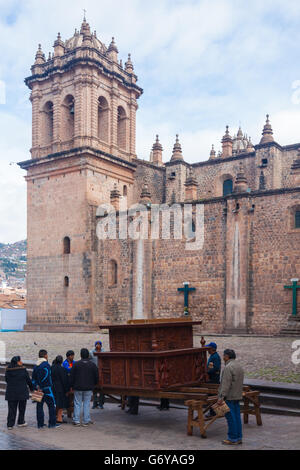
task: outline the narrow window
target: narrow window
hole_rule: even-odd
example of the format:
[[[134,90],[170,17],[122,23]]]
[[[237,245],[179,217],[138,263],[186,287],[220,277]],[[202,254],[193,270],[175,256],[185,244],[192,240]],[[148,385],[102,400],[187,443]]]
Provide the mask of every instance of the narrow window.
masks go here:
[[[226,196],[232,193],[233,191],[233,183],[232,179],[228,179],[224,181],[223,186],[223,196]]]
[[[62,106],[62,124],[61,135],[63,140],[69,140],[73,139],[74,135],[74,125],[75,107],[75,103],[74,98],[72,95],[68,95],[65,99]]]
[[[109,142],[109,110],[107,100],[103,97],[99,97],[98,102],[98,135],[99,139],[105,142]]]
[[[123,196],[125,196],[126,198],[127,194],[127,187],[125,184],[123,187]]]
[[[66,276],[64,278],[64,285],[65,287],[69,287],[69,278],[70,277]]]
[[[71,242],[69,237],[65,237],[63,241],[63,253],[66,254],[70,254],[71,250]]]
[[[118,147],[122,149],[126,150],[126,114],[124,109],[120,105],[118,108],[118,124],[117,131]]]
[[[109,286],[113,286],[117,285],[118,269],[118,268],[117,264],[115,260],[110,260],[109,265],[109,278],[108,280]]]
[[[295,214],[295,228],[298,228],[296,229],[300,228],[300,211],[296,211]]]
[[[43,137],[43,141],[42,144],[44,145],[48,145],[52,143],[53,137],[53,103],[49,101],[50,102],[45,103],[43,117],[44,115],[44,124],[42,128]]]

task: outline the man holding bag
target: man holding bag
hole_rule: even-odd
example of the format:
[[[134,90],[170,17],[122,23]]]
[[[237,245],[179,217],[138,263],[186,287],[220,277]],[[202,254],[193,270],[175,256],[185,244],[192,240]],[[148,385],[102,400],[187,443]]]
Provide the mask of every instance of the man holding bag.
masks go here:
[[[242,398],[243,390],[244,372],[242,367],[236,360],[236,356],[235,351],[229,349],[225,349],[223,357],[225,363],[225,367],[222,373],[218,396],[218,405],[222,405],[226,403],[230,410],[225,416],[228,424],[228,438],[222,442],[225,445],[235,445],[242,444],[242,425],[240,411],[240,401]]]

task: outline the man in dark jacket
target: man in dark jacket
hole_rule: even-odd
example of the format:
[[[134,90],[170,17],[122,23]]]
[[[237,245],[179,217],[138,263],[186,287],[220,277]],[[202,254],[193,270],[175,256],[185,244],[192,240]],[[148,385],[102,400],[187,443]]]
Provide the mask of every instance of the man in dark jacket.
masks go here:
[[[8,402],[8,409],[7,426],[9,430],[13,429],[16,420],[17,410],[19,410],[18,421],[18,427],[23,427],[27,426],[25,419],[26,406],[29,395],[28,386],[32,392],[33,390],[33,386],[27,370],[22,364],[20,356],[14,356],[12,359],[5,372],[5,380],[7,384],[5,398]]]
[[[43,407],[45,402],[47,404],[49,412],[49,428],[55,428],[61,426],[56,423],[56,405],[54,396],[53,391],[53,386],[51,374],[51,368],[48,362],[48,354],[46,350],[39,350],[39,358],[36,365],[34,367],[32,377],[32,381],[33,385],[36,390],[41,390],[44,394],[42,401],[37,403],[37,416],[38,428],[40,429],[44,427],[44,412]]]
[[[83,405],[83,426],[87,426],[91,423],[90,414],[90,404],[93,391],[98,382],[98,369],[94,362],[89,359],[89,351],[86,349],[81,349],[81,360],[76,362],[71,370],[70,379],[70,383],[71,387],[74,391],[74,414],[73,421],[74,425],[79,426],[80,424],[80,417],[82,405]]]

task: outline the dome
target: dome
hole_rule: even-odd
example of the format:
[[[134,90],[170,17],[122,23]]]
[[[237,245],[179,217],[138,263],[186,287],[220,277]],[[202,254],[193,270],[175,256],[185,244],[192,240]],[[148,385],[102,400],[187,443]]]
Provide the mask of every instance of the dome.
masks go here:
[[[95,32],[91,34],[89,24],[84,20],[82,24],[80,32],[76,30],[73,37],[65,41],[65,48],[66,52],[68,52],[82,46],[83,45],[83,41],[86,36],[90,37],[91,43],[91,47],[93,47],[99,51],[103,54],[105,54],[107,50],[106,46],[98,39]]]
[[[237,136],[234,136],[233,141],[233,154],[238,154],[244,152],[246,152],[247,149],[249,144],[249,141],[246,135],[244,135],[241,128],[240,127]]]

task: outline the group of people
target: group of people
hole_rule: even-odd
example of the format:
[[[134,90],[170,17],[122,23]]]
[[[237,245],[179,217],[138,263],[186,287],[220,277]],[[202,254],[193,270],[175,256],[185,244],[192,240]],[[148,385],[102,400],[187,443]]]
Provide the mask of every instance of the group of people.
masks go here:
[[[25,419],[26,404],[29,397],[29,391],[39,390],[43,392],[42,400],[37,403],[37,424],[39,429],[45,427],[44,418],[44,404],[48,405],[49,415],[49,428],[56,428],[66,421],[63,418],[63,410],[67,408],[69,418],[73,407],[71,401],[74,396],[74,406],[73,423],[76,427],[81,425],[81,412],[83,407],[82,426],[87,426],[92,423],[90,415],[90,404],[93,395],[93,408],[103,408],[104,402],[104,396],[96,388],[99,378],[97,363],[97,357],[93,353],[103,351],[102,341],[96,341],[94,349],[90,351],[86,348],[81,349],[81,357],[80,361],[74,361],[74,351],[68,351],[64,362],[62,356],[57,356],[50,367],[48,360],[48,354],[46,350],[40,350],[38,360],[33,370],[32,379],[30,377],[19,356],[14,356],[6,370],[5,379],[7,383],[6,395],[5,397],[8,402],[8,410],[7,427],[11,430],[15,426],[17,411],[19,411],[17,426],[22,427],[27,426]],[[243,390],[244,373],[243,369],[236,359],[235,351],[231,349],[226,349],[223,354],[225,366],[221,374],[221,358],[217,351],[217,344],[212,342],[207,345],[209,353],[207,368],[210,383],[219,384],[217,405],[227,404],[229,410],[225,416],[228,424],[228,437],[222,443],[226,445],[235,445],[242,444],[242,427],[240,409],[240,402],[242,398]],[[139,397],[128,397],[128,413],[138,415]],[[159,410],[169,410],[169,399],[161,399]],[[210,417],[216,414],[212,408],[209,413]]]
[[[92,423],[90,416],[90,403],[93,395],[93,408],[103,408],[105,396],[96,389],[99,379],[97,363],[97,357],[93,353],[103,351],[102,342],[97,340],[94,347],[91,351],[85,348],[81,349],[79,362],[74,360],[75,352],[70,350],[66,354],[66,360],[60,354],[53,360],[51,367],[48,361],[48,352],[44,349],[40,349],[38,360],[33,370],[31,379],[19,356],[13,357],[6,370],[5,379],[7,384],[5,398],[8,403],[7,429],[12,430],[16,423],[17,411],[18,415],[17,427],[23,427],[27,426],[25,419],[26,404],[29,397],[29,391],[42,391],[42,400],[36,402],[37,425],[39,429],[46,427],[44,416],[44,404],[48,406],[49,418],[48,428],[56,428],[67,422],[62,415],[65,408],[70,418],[74,407],[73,424],[77,426],[81,425],[81,412],[83,408],[82,426],[87,426]]]

